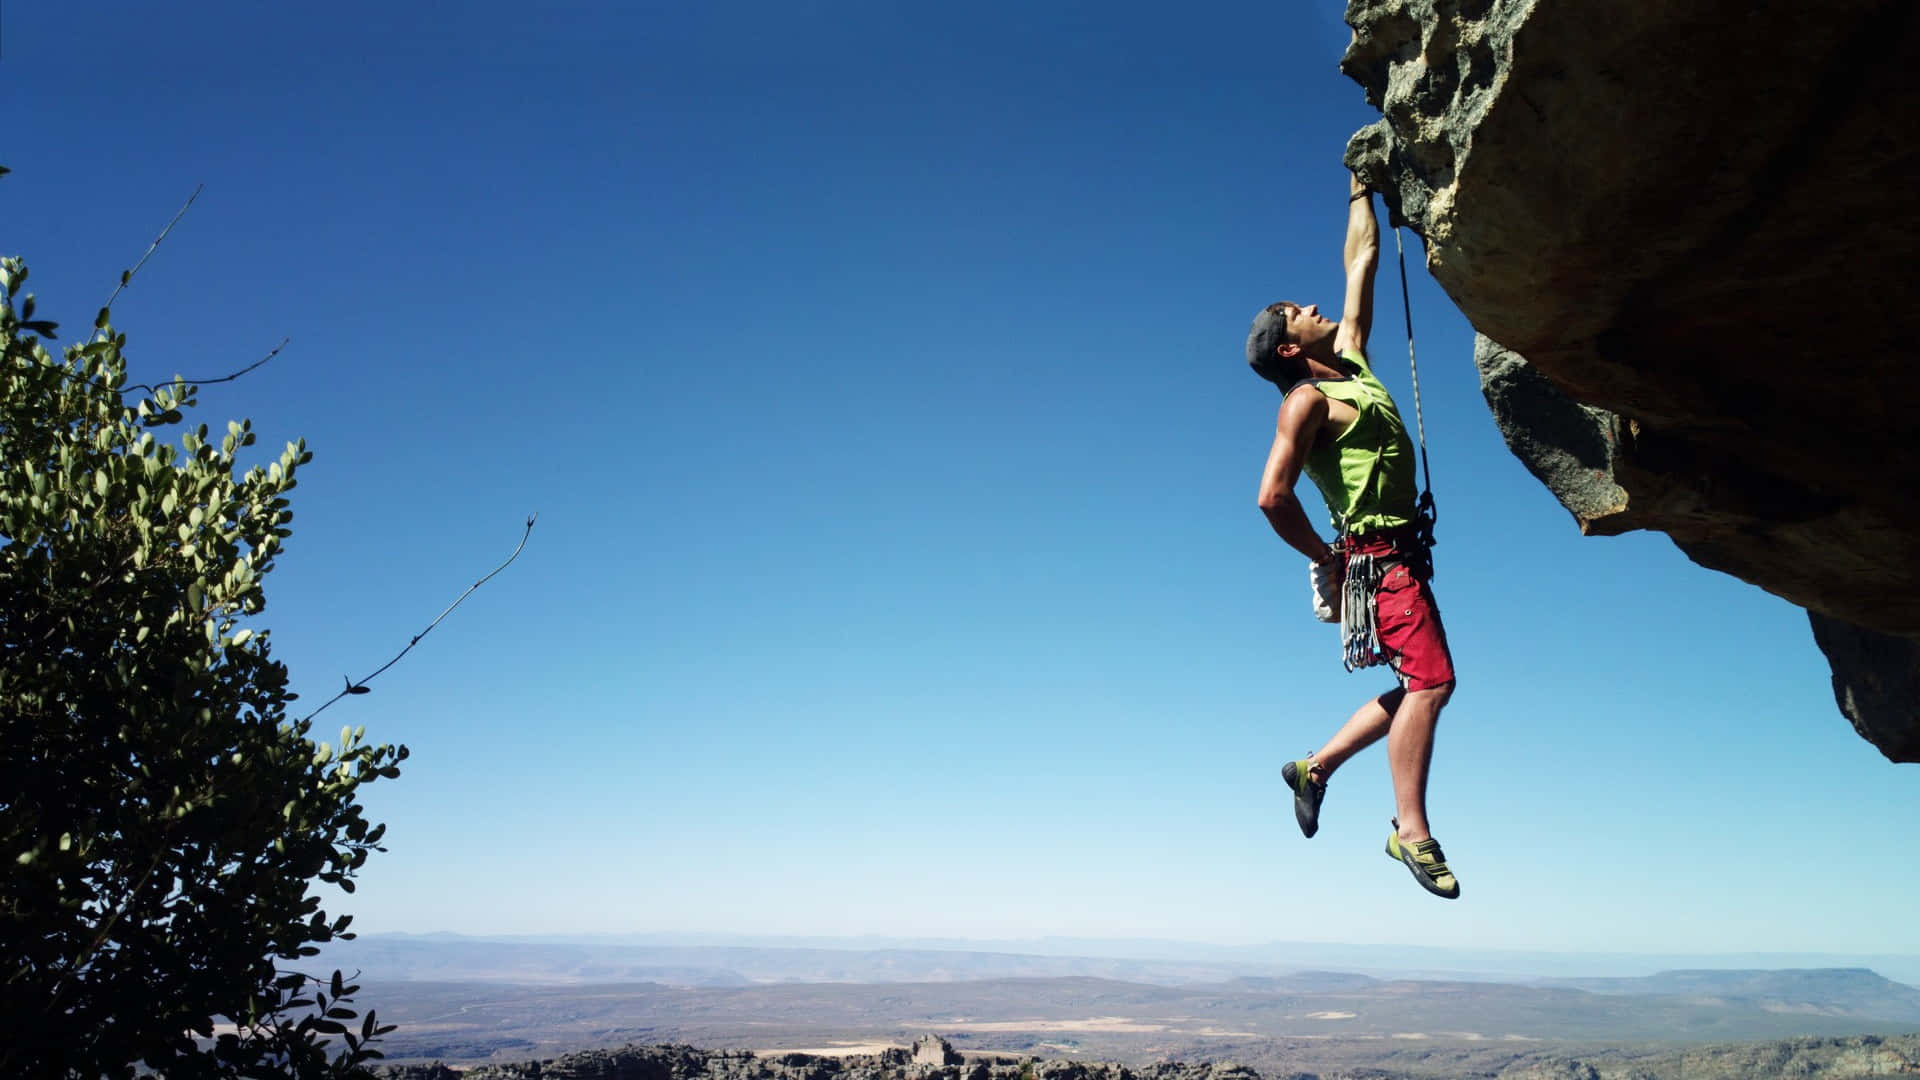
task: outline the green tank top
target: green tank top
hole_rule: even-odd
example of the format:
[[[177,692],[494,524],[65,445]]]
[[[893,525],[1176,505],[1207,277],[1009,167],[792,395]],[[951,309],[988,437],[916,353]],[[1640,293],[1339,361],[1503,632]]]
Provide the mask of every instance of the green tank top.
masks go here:
[[[1342,533],[1362,534],[1413,523],[1418,492],[1414,448],[1391,396],[1372,371],[1363,353],[1350,349],[1341,356],[1359,367],[1357,373],[1345,379],[1312,380],[1310,384],[1326,397],[1352,406],[1359,416],[1337,439],[1319,440],[1307,455],[1303,467],[1327,504],[1334,529]]]

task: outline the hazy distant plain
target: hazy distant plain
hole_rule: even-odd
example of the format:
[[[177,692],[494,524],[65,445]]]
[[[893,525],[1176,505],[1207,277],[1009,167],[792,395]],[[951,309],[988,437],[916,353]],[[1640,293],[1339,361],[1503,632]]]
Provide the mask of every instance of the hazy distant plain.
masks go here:
[[[1657,976],[1534,979],[1524,983],[1460,977],[1375,977],[1361,973],[1298,969],[1263,975],[1226,973],[1265,961],[1212,966],[1199,960],[1053,956],[930,949],[795,949],[703,946],[603,946],[382,936],[324,956],[323,962],[356,958],[367,1002],[399,1026],[386,1047],[392,1059],[517,1060],[634,1042],[775,1051],[863,1050],[906,1043],[925,1032],[939,1032],[963,1051],[1126,1061],[1231,1059],[1255,1064],[1404,1067],[1410,1056],[1492,1064],[1566,1050],[1920,1031],[1920,990],[1862,969],[1720,970]]]

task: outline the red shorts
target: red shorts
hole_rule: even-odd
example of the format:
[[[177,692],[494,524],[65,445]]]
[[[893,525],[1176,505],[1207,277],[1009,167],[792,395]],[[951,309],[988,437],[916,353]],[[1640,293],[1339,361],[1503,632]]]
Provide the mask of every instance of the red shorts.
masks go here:
[[[1383,574],[1375,596],[1379,640],[1388,653],[1390,662],[1405,689],[1413,691],[1437,688],[1455,682],[1455,674],[1440,613],[1426,575],[1419,572],[1418,559],[1393,563]],[[1392,538],[1363,535],[1346,539],[1346,551],[1391,558],[1395,551]]]

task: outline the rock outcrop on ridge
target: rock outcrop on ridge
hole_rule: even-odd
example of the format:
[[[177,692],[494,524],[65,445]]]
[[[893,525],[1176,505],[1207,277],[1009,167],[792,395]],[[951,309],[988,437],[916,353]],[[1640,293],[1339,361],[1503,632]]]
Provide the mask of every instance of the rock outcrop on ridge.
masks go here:
[[[1707,0],[1686,4],[1620,4],[1567,0],[1350,0],[1354,40],[1342,62],[1384,117],[1352,138],[1346,160],[1426,241],[1428,268],[1480,334],[1476,357],[1487,398],[1512,449],[1592,534],[1664,530],[1692,560],[1756,584],[1810,610],[1816,639],[1833,666],[1836,702],[1863,735],[1894,761],[1920,761],[1920,438],[1920,307],[1910,296],[1920,272],[1920,203],[1910,198],[1920,159],[1910,128],[1920,107],[1920,6],[1905,0],[1833,0],[1816,8],[1772,0]]]

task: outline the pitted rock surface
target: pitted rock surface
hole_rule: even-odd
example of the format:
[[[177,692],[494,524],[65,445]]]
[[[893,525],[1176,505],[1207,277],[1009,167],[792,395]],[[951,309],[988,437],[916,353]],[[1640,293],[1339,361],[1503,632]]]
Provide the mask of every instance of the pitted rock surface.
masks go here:
[[[1347,163],[1425,238],[1428,267],[1483,338],[1476,351],[1487,396],[1509,444],[1591,534],[1660,529],[1697,563],[1741,577],[1848,629],[1820,639],[1835,669],[1837,699],[1858,730],[1893,760],[1920,760],[1920,717],[1911,698],[1876,691],[1920,680],[1920,412],[1920,307],[1910,300],[1920,269],[1920,204],[1906,196],[1920,163],[1920,141],[1906,136],[1920,104],[1920,6],[1901,0],[1833,0],[1815,18],[1781,0],[1708,0],[1687,4],[1597,4],[1579,0],[1351,0],[1347,15],[1356,35],[1342,63],[1383,115],[1349,142]]]

